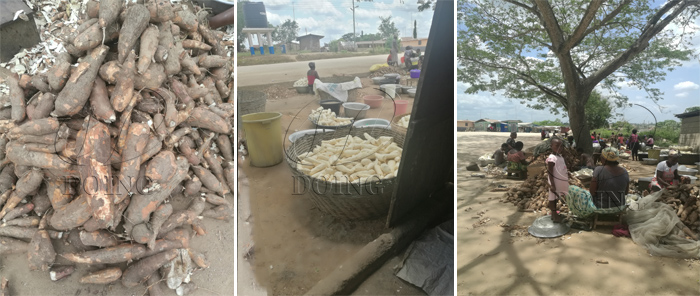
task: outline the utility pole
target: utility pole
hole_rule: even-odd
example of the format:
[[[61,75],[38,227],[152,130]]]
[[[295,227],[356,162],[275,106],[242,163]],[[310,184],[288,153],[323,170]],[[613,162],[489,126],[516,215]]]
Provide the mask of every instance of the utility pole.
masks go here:
[[[351,8],[353,15],[353,40],[354,44],[353,44],[356,48],[356,38],[355,21],[355,9],[359,7],[360,6],[355,6],[354,1],[356,0],[351,0]]]

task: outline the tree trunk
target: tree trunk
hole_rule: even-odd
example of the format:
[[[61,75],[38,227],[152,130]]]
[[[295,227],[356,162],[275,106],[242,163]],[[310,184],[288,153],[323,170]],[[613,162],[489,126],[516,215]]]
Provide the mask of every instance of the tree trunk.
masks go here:
[[[590,127],[587,125],[585,115],[585,102],[588,94],[583,94],[576,92],[578,93],[569,94],[568,97],[569,102],[568,107],[569,122],[576,144],[577,149],[582,148],[584,153],[592,154],[593,152],[592,140],[590,137]]]

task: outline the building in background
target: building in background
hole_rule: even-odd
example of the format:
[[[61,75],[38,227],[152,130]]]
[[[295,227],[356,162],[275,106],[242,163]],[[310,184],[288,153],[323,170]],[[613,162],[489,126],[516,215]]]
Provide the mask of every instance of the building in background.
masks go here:
[[[324,36],[312,34],[308,34],[306,35],[300,36],[295,40],[299,41],[299,45],[301,50],[320,51],[321,47],[320,44],[320,40],[325,37]]]

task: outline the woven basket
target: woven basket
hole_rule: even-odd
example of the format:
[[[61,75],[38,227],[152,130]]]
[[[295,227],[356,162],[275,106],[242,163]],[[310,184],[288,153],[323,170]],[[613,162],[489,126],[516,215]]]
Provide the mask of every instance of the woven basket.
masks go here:
[[[237,100],[236,105],[238,109],[236,114],[238,127],[240,127],[241,123],[240,119],[242,115],[254,113],[265,112],[265,109],[267,97],[265,93],[257,91],[243,90],[237,90]]]
[[[363,184],[333,183],[306,175],[296,169],[298,159],[297,155],[310,151],[324,140],[344,137],[348,135],[364,138],[362,134],[367,133],[373,137],[388,136],[392,137],[399,147],[403,147],[404,135],[387,129],[344,129],[315,135],[305,135],[295,141],[286,151],[286,159],[295,177],[303,178],[307,186],[311,185],[307,192],[312,201],[320,210],[337,218],[347,220],[365,220],[382,217],[388,214],[392,195],[396,186],[396,177]],[[377,189],[379,184],[382,190]]]
[[[405,114],[404,114],[397,116],[392,120],[391,125],[392,130],[394,130],[402,134],[403,135],[405,135],[407,131],[407,128],[398,125],[399,120],[404,117],[406,116],[410,116],[411,114],[412,113],[407,113]]]

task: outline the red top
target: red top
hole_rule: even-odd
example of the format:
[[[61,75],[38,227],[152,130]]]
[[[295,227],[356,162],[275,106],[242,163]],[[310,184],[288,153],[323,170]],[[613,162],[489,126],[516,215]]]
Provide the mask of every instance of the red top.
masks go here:
[[[619,144],[624,144],[624,138],[621,136],[619,136],[618,139]]]
[[[308,85],[313,85],[316,78],[315,76],[311,75],[307,75]]]
[[[631,134],[629,138],[629,143],[633,143],[638,142],[638,135],[634,134]]]

